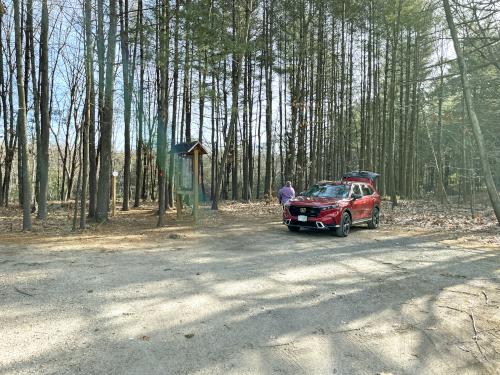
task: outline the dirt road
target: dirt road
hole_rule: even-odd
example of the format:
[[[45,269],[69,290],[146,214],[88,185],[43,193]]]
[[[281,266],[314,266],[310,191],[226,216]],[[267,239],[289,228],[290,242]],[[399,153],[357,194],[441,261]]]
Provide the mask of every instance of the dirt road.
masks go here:
[[[142,229],[116,235],[89,233],[83,236],[28,236],[24,240],[0,237],[0,374],[378,374],[493,374],[500,366],[500,249],[467,247],[455,239],[456,235],[413,231],[355,229],[349,237],[342,239],[318,232],[290,233],[272,216],[247,217],[242,221],[226,218],[224,227],[214,220],[213,224],[193,231],[181,226],[159,230]]]

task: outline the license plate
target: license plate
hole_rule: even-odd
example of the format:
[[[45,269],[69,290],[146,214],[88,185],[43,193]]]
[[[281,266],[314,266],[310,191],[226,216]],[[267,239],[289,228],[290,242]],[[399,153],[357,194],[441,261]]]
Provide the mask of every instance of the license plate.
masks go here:
[[[298,221],[305,222],[307,222],[308,218],[306,215],[299,215],[298,217]]]

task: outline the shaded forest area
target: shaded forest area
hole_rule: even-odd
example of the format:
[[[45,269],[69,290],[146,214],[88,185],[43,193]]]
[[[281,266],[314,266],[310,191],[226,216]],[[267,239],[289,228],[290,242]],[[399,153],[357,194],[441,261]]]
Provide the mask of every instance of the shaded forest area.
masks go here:
[[[380,172],[379,190],[396,205],[398,198],[411,199],[427,197],[473,205],[475,197],[486,194],[500,222],[500,205],[496,186],[500,186],[500,33],[500,5],[495,1],[360,0],[356,1],[190,0],[85,0],[81,1],[41,0],[4,0],[0,7],[0,205],[20,204],[24,211],[23,229],[30,230],[33,212],[43,221],[47,218],[47,200],[76,200],[80,227],[85,229],[88,216],[100,222],[108,220],[111,172],[117,170],[123,211],[151,200],[159,202],[159,225],[165,225],[165,209],[174,206],[174,158],[170,151],[175,143],[199,140],[212,151],[201,163],[201,196],[217,210],[219,200],[249,201],[271,196],[288,179],[299,192],[317,180],[336,179],[348,170],[362,169]]]

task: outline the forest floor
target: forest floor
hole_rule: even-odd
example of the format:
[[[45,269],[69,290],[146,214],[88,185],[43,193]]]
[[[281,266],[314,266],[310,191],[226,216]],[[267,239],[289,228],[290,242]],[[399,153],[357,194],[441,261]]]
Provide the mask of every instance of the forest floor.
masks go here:
[[[187,216],[177,221],[173,212],[169,213],[168,227],[157,229],[153,206],[121,212],[107,224],[93,225],[84,232],[71,233],[71,206],[52,203],[50,218],[46,223],[35,223],[33,233],[20,233],[20,210],[0,208],[0,374],[398,374],[494,374],[500,367],[500,228],[496,226],[490,211],[484,210],[473,218],[464,210],[419,202],[403,202],[393,210],[385,206],[380,229],[355,228],[347,238],[337,238],[326,232],[291,233],[281,224],[279,205],[227,203],[216,213],[205,208],[196,227]]]

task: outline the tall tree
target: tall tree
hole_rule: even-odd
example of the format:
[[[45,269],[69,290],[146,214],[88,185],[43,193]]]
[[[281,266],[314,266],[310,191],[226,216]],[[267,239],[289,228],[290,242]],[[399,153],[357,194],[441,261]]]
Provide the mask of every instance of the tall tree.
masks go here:
[[[137,134],[136,157],[136,177],[135,186],[134,207],[139,207],[140,203],[141,191],[142,170],[143,138],[144,105],[144,89],[145,59],[144,36],[143,13],[143,4],[142,0],[138,0],[138,11],[139,19],[138,17],[139,40],[140,50],[139,54],[140,64],[138,97],[137,116]]]
[[[389,112],[388,157],[387,175],[388,187],[388,192],[390,195],[393,206],[397,204],[397,196],[395,178],[395,108],[396,86],[397,49],[399,36],[402,2],[404,0],[398,0],[397,16],[394,22],[392,33],[391,56],[391,76],[389,98]]]
[[[26,76],[31,75],[33,108],[33,114],[35,126],[36,142],[36,161],[35,184],[35,198],[36,202],[40,202],[40,168],[42,163],[40,162],[42,151],[41,152],[40,108],[40,104],[39,89],[36,64],[34,30],[33,15],[33,0],[27,0],[26,19],[26,48],[27,50],[25,54],[26,58]],[[29,86],[26,82],[25,90],[28,96]],[[39,209],[38,215],[39,219],[41,217]],[[42,45],[42,39],[40,44]]]
[[[162,0],[161,13],[161,26],[159,29],[159,51],[157,71],[159,72],[159,88],[158,109],[159,113],[158,120],[157,153],[158,181],[158,194],[159,214],[157,226],[160,227],[165,225],[166,191],[165,187],[166,183],[167,163],[166,157],[167,145],[166,132],[168,121],[168,83],[169,77],[168,73],[169,63],[169,4],[167,0]]]
[[[2,177],[2,163],[0,159],[0,206],[4,205],[4,197],[9,194],[4,192],[4,179],[7,179],[7,174],[10,173],[8,168],[9,148],[8,116],[7,101],[7,92],[5,84],[3,49],[3,39],[0,34],[0,113],[2,114],[3,122],[3,138],[5,154],[4,162],[3,164],[5,177]],[[6,12],[5,5],[0,0],[0,30],[3,30],[3,17]]]
[[[264,52],[265,58],[265,70],[266,92],[266,164],[265,171],[264,194],[270,197],[272,189],[272,145],[272,87],[273,83],[272,79],[273,59],[273,37],[272,39],[273,32],[272,28],[273,20],[273,0],[267,0],[265,3],[266,8],[264,12],[265,21],[264,26],[265,30],[264,32],[265,48]]]
[[[100,144],[100,162],[96,210],[96,221],[101,222],[107,220],[108,216],[110,195],[110,188],[112,145],[113,107],[114,77],[114,69],[113,67],[115,59],[117,20],[116,0],[109,0],[109,24],[107,48],[106,67],[104,98],[102,114]]]
[[[90,148],[89,136],[90,129],[94,127],[94,114],[92,109],[94,106],[94,84],[93,61],[93,53],[92,20],[92,0],[85,0],[84,6],[85,54],[85,87],[86,91],[85,95],[84,122],[82,130],[82,175],[80,211],[80,229],[86,229],[86,208],[89,173],[89,158],[92,157],[89,152]]]
[[[22,166],[21,165],[22,177],[22,190],[23,222],[23,231],[30,231],[32,224],[31,219],[31,200],[32,196],[31,189],[31,180],[28,155],[26,129],[27,120],[26,109],[26,102],[24,82],[23,64],[22,55],[21,16],[21,12],[19,0],[13,0],[14,8],[14,22],[15,44],[16,68],[16,76],[18,96],[18,102],[17,125]]]
[[[128,0],[119,0],[120,18],[120,35],[122,63],[124,102],[124,163],[123,186],[123,190],[122,211],[129,211],[130,175],[131,154],[130,135],[131,107],[132,103],[132,93],[134,70],[134,65],[130,66],[129,28],[129,11]]]
[[[40,158],[38,158],[40,174],[39,207],[38,217],[45,220],[47,213],[47,202],[49,163],[49,149],[50,123],[49,104],[50,100],[49,93],[49,86],[48,47],[48,40],[49,24],[47,0],[42,0],[42,7],[40,45],[40,70],[41,74],[40,87],[41,91],[40,100],[41,124],[40,139]]]
[[[176,0],[174,13],[175,15],[174,40],[173,72],[172,112],[171,131],[171,153],[176,141],[177,119],[178,93],[179,63],[179,18],[180,0]],[[169,206],[173,206],[174,200],[174,174],[175,172],[174,157],[172,153],[169,159],[169,167],[168,186],[169,194],[167,198]]]

